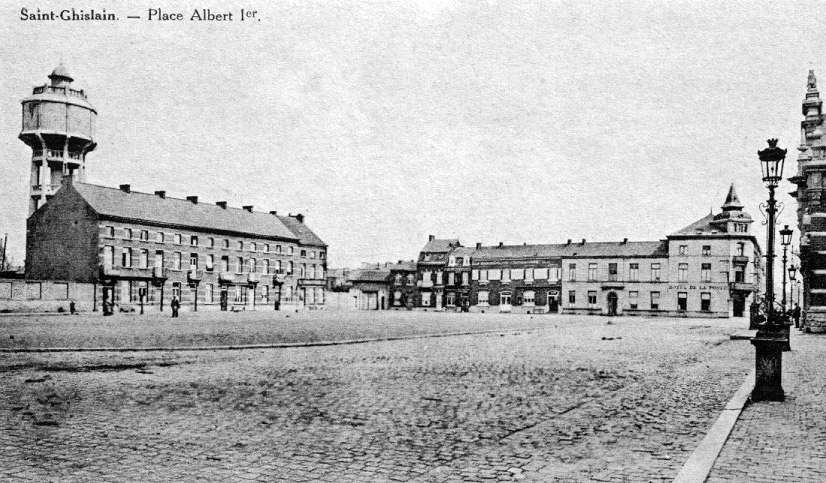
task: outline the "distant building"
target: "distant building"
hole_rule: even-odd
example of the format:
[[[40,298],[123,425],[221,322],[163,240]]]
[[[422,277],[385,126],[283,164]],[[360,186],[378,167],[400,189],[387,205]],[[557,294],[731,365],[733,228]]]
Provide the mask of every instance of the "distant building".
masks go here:
[[[487,247],[477,244],[475,249],[464,248],[455,240],[440,240],[431,236],[420,256],[418,267],[422,309],[455,310],[466,292],[470,312],[569,313],[613,315],[652,315],[715,317],[746,317],[751,304],[759,295],[763,277],[760,246],[750,232],[751,216],[745,213],[732,184],[719,214],[711,213],[662,240],[637,242],[625,240],[617,242],[568,242],[563,244],[503,245]],[[467,289],[464,281],[464,270],[472,274]],[[468,257],[471,264],[466,267],[464,262]]]
[[[386,310],[388,307],[391,272],[386,268],[378,268],[376,269],[359,269],[351,271],[348,280],[351,286],[349,293],[353,304],[352,308],[358,310]]]
[[[112,188],[75,182],[67,175],[64,185],[27,220],[26,278],[31,279],[94,283],[100,292],[98,300],[128,309],[142,304],[149,309],[163,309],[175,296],[186,309],[236,309],[241,310],[296,307],[319,308],[323,307],[326,264],[326,245],[306,226],[302,215],[287,216],[253,211],[253,207],[231,208],[225,202],[203,203],[196,196],[180,199],[167,197],[163,190],[151,194],[132,191],[129,185]]]
[[[453,249],[462,246],[458,239],[436,239],[434,235],[430,235],[427,243],[420,252],[417,267],[417,277],[419,285],[418,307],[425,309],[442,310],[444,306],[444,276],[448,261],[448,255]]]
[[[383,267],[390,271],[389,308],[395,310],[409,310],[413,308],[416,300],[417,290],[417,282],[416,278],[417,270],[417,263],[413,260],[408,261],[398,261],[397,263],[387,264]]]

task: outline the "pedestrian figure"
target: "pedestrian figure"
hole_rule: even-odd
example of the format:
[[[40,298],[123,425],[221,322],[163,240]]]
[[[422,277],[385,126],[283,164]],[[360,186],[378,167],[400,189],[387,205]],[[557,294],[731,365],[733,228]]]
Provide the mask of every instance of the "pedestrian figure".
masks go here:
[[[72,314],[73,316],[76,312],[76,308],[74,300],[71,300],[69,306],[71,316]]]
[[[794,324],[795,328],[800,328],[800,324],[799,323],[801,314],[801,310],[798,304],[795,304],[795,306],[792,312],[792,316],[794,321]]]
[[[171,301],[170,305],[172,312],[172,316],[173,318],[178,317],[178,312],[180,305],[179,301],[178,301],[177,297],[173,297],[172,301]]]

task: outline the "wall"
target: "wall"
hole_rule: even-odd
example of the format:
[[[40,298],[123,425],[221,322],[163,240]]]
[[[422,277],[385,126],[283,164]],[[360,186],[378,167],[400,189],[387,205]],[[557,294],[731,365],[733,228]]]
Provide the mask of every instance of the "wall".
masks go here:
[[[60,307],[68,313],[70,301],[74,301],[78,311],[92,311],[95,301],[96,284],[65,281],[39,281],[15,279],[0,279],[0,312],[57,312]],[[99,299],[99,286],[97,295]]]

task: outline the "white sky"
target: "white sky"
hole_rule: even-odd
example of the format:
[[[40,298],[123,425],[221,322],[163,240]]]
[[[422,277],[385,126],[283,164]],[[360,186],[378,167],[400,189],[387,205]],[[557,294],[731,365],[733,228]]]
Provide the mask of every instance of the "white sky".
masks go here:
[[[353,266],[363,261],[412,259],[430,235],[459,238],[466,244],[561,242],[569,238],[594,240],[659,239],[720,207],[732,180],[764,241],[757,204],[765,198],[756,152],[772,136],[790,151],[786,175],[794,173],[807,69],[815,68],[826,90],[826,71],[821,40],[826,28],[826,2],[727,2],[337,2],[236,2],[231,9],[257,7],[261,23],[152,23],[130,19],[116,23],[20,22],[20,3],[0,0],[0,156],[0,233],[9,232],[10,255],[22,261],[31,151],[19,139],[21,99],[42,82],[61,58],[98,111],[97,149],[87,157],[88,181],[108,185],[130,183],[138,191],[167,190],[170,196],[199,195],[203,201],[228,200],[231,205],[306,214],[308,225],[329,244],[330,266]],[[121,18],[165,3],[89,2],[75,8],[104,7]],[[788,206],[780,221],[795,226],[791,184],[785,183],[780,190]],[[28,8],[71,8],[72,4],[41,2]],[[168,10],[192,13],[167,0]]]

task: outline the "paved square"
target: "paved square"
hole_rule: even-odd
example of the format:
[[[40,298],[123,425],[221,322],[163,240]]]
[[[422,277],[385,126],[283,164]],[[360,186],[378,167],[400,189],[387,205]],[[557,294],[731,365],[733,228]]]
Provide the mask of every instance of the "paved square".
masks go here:
[[[0,369],[0,479],[127,480],[452,481],[503,480],[614,481],[671,480],[751,368],[752,347],[745,341],[730,341],[727,335],[745,326],[744,319],[719,320],[406,313],[393,315],[319,314],[269,321],[224,322],[227,331],[253,334],[249,339],[257,342],[295,331],[295,320],[320,339],[353,338],[350,332],[366,330],[358,318],[367,317],[392,336],[395,327],[421,326],[449,331],[475,324],[484,329],[499,328],[497,333],[319,347],[233,351],[5,354]],[[73,331],[82,331],[84,321],[55,317],[52,322],[17,320],[17,326],[3,320],[4,339],[16,331],[35,345],[55,342],[41,325],[70,323]],[[183,340],[187,330],[200,333],[194,321],[168,329]],[[141,334],[143,324],[158,324],[133,317],[134,331]],[[75,343],[96,339],[93,334],[76,334]],[[212,316],[206,327],[221,323],[220,316]]]

